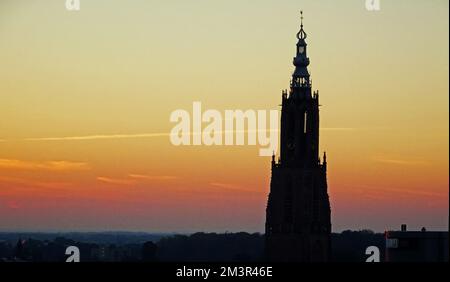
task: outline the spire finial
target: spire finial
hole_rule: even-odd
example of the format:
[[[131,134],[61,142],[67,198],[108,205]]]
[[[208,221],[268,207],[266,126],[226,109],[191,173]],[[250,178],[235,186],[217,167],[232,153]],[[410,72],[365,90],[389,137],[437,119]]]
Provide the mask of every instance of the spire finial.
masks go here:
[[[300,11],[301,17],[301,27],[303,27],[303,11],[302,10]]]
[[[304,30],[303,29],[303,12],[301,9],[300,13],[301,17],[301,28],[299,32],[297,34],[297,38],[300,40],[306,39],[307,36]]]

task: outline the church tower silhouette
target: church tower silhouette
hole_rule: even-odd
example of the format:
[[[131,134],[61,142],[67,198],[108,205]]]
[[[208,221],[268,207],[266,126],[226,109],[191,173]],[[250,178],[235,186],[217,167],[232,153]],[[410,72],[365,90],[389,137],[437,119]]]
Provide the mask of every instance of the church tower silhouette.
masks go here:
[[[277,162],[272,155],[272,172],[270,188],[266,212],[266,241],[265,248],[266,256],[269,261],[328,261],[330,256],[331,212],[327,188],[327,162],[325,152],[321,163],[319,156],[319,97],[318,90],[311,94],[311,82],[309,72],[307,68],[310,62],[307,53],[306,33],[303,28],[303,14],[301,11],[301,28],[297,34],[298,42],[296,48],[296,56],[293,61],[295,68],[292,78],[289,94],[286,90],[282,92],[282,103],[280,149],[280,156]]]

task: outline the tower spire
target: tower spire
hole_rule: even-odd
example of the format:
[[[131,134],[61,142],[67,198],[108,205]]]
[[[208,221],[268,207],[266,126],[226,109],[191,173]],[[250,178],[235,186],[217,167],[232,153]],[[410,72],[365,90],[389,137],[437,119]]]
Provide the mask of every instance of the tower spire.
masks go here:
[[[302,40],[306,39],[307,35],[303,28],[303,11],[300,11],[301,17],[301,26],[300,30],[297,34],[297,38],[300,40]]]
[[[307,45],[306,41],[307,35],[303,28],[303,11],[301,11],[301,23],[300,30],[297,34],[298,41],[296,45],[297,49],[296,54],[293,61],[294,66],[296,67],[292,78],[291,89],[306,88],[310,88],[311,86],[310,75],[307,68],[309,64],[309,59],[307,56]],[[311,95],[305,95],[309,97]],[[305,96],[304,94],[300,96]]]

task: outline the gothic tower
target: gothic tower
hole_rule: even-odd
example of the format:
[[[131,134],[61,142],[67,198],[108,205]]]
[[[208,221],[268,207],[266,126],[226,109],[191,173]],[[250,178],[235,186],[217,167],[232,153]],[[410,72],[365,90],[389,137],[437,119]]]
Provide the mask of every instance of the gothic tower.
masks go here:
[[[325,152],[322,163],[319,157],[319,95],[317,90],[312,94],[310,75],[307,68],[310,62],[307,53],[306,33],[303,28],[303,14],[302,17],[301,28],[297,34],[298,42],[296,48],[296,55],[293,61],[295,68],[292,78],[289,95],[287,91],[282,91],[282,112],[281,116],[280,157],[278,161],[272,156],[272,174],[266,214],[266,256],[269,261],[328,261],[330,254],[331,218],[330,204],[327,189],[327,179],[326,175],[327,165]]]

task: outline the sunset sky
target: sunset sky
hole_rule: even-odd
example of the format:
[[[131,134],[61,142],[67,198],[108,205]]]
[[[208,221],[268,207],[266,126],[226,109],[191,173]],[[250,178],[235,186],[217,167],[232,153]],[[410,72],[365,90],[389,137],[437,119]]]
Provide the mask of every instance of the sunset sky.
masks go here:
[[[233,231],[263,232],[270,177],[270,157],[259,157],[259,146],[173,146],[168,135],[174,125],[169,119],[172,110],[184,109],[192,113],[192,103],[199,100],[205,109],[279,110],[282,90],[288,88],[300,19],[299,10],[303,10],[313,88],[320,91],[321,111],[320,150],[328,153],[328,185],[332,208],[333,231],[368,228],[377,231],[399,229],[403,222],[411,229],[447,230],[449,219],[449,56],[449,2],[445,0],[411,0],[381,1],[381,11],[366,11],[365,1],[235,0],[81,0],[81,11],[66,11],[65,0],[0,0],[0,231],[49,231],[122,230],[156,232]]]

